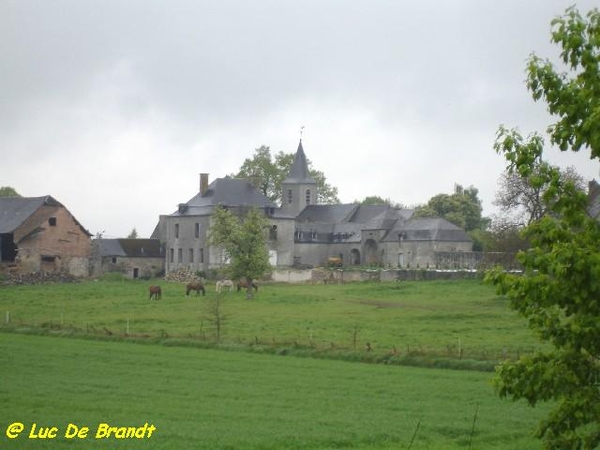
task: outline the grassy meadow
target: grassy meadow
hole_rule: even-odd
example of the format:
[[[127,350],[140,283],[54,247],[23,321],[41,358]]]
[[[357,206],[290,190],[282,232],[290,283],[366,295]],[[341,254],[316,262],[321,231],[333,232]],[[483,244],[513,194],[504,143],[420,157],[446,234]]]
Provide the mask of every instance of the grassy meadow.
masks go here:
[[[65,284],[0,286],[0,429],[1,449],[283,449],[490,449],[537,449],[542,446],[531,435],[545,408],[530,409],[524,404],[500,400],[493,391],[491,370],[501,359],[537,349],[539,345],[524,323],[490,287],[477,280],[325,285],[263,284],[252,301],[239,292],[216,293],[212,285],[205,296],[186,295],[183,284],[156,281],[106,279]],[[154,436],[143,439],[94,438],[101,423],[116,427],[156,426]],[[217,344],[211,304],[219,300],[223,319],[221,342]],[[34,423],[38,434],[40,427],[57,427],[55,439],[28,438]],[[86,439],[65,438],[69,424],[90,429]],[[161,283],[164,297],[149,301],[148,286]],[[12,440],[7,437],[13,422],[24,424],[21,436]],[[430,369],[426,367],[446,367],[475,370]]]
[[[496,398],[490,383],[491,373],[355,363],[340,361],[275,356],[192,348],[28,335],[16,333],[0,333],[0,345],[3,361],[0,365],[0,449],[170,449],[359,449],[537,449],[542,446],[530,434],[544,411]],[[148,423],[156,428],[152,436],[140,439],[94,438],[101,423],[116,427],[140,427]],[[29,438],[34,423],[38,433],[40,427],[56,427],[56,439]],[[69,424],[90,428],[87,437],[66,439],[64,435]],[[25,428],[17,438],[9,440],[5,431],[16,421]]]
[[[278,349],[283,352],[306,351],[315,355],[355,354],[364,356],[368,344],[371,350],[368,355],[434,356],[450,359],[466,359],[491,362],[488,368],[498,361],[537,349],[540,345],[527,328],[525,322],[509,309],[506,300],[496,295],[493,288],[477,280],[384,283],[355,283],[340,285],[309,285],[263,284],[253,300],[246,300],[244,293],[228,292],[217,294],[213,285],[209,286],[206,296],[186,296],[183,284],[161,282],[163,293],[161,301],[149,300],[148,286],[158,281],[100,280],[81,283],[0,287],[0,328],[44,330],[52,334],[83,334],[99,336],[126,336],[142,339],[158,339],[201,344],[214,342],[216,337],[210,305],[217,299],[221,302],[221,314],[224,319],[221,332],[221,345],[259,349]]]

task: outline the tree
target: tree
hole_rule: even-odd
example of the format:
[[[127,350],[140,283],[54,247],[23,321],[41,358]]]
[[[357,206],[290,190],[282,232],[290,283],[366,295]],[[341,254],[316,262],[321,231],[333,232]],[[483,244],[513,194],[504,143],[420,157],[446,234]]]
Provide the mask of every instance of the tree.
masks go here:
[[[134,227],[130,233],[127,237],[129,239],[137,239],[138,237],[138,233],[136,228]]]
[[[590,449],[600,447],[600,223],[588,213],[587,196],[570,180],[564,180],[557,169],[542,161],[544,141],[540,135],[532,134],[525,139],[518,131],[500,127],[494,149],[506,157],[509,173],[517,173],[535,188],[543,189],[542,200],[548,213],[525,228],[525,236],[532,246],[517,256],[525,269],[521,276],[494,270],[486,276],[509,299],[511,307],[528,320],[529,327],[544,341],[550,343],[552,349],[521,357],[517,362],[505,362],[498,369],[495,383],[500,396],[526,400],[532,406],[539,402],[553,401],[553,410],[540,424],[536,435],[543,439],[547,448]],[[552,21],[552,41],[562,47],[561,58],[569,71],[561,72],[551,63],[533,55],[528,62],[528,87],[535,101],[542,99],[547,103],[549,112],[559,119],[547,129],[551,141],[563,151],[589,149],[592,159],[600,158],[600,13],[594,8],[584,19],[575,7],[571,7],[561,16]]]
[[[478,197],[478,190],[472,186],[466,189],[456,183],[453,194],[438,194],[431,198],[426,205],[417,207],[414,214],[415,218],[424,217],[441,217],[468,231],[485,228],[488,222],[482,215],[482,210],[481,201]]]
[[[529,177],[522,177],[517,171],[509,172],[507,171],[501,175],[499,182],[499,188],[495,195],[494,205],[498,206],[502,214],[502,221],[505,226],[512,223],[514,227],[520,228],[540,219],[547,213],[547,209],[543,201],[543,195],[547,186],[529,183]],[[570,166],[563,170],[558,169],[561,178],[565,181],[569,180],[573,182],[578,189],[585,192],[585,184],[584,180],[577,172],[574,167]],[[539,167],[534,167],[531,176],[538,177]]]
[[[0,188],[0,197],[21,197],[14,188],[13,188],[9,186],[3,186],[1,187]]]
[[[390,198],[384,199],[379,196],[367,196],[361,201],[355,200],[354,203],[358,203],[362,205],[388,205],[394,208],[402,209],[404,206],[399,203],[393,202]]]
[[[481,201],[478,196],[478,191],[475,187],[471,186],[465,189],[460,185],[456,183],[453,194],[438,194],[431,198],[426,205],[416,207],[413,217],[417,218],[432,217],[441,217],[458,226],[464,229],[473,240],[473,249],[476,251],[482,251],[484,247],[484,240],[481,232],[485,230],[490,222],[488,218],[482,217],[482,210]]]
[[[234,176],[240,178],[247,178],[266,196],[274,202],[281,202],[283,196],[281,185],[283,181],[287,176],[294,160],[294,153],[284,153],[280,151],[273,158],[269,147],[264,145],[256,149],[253,157],[245,159],[238,173]],[[323,172],[313,169],[311,161],[307,159],[310,176],[314,178],[317,183],[318,189],[318,202],[322,204],[332,204],[339,203],[338,193],[338,189],[327,183],[326,178]]]
[[[252,209],[240,219],[224,208],[218,208],[212,218],[212,222],[209,233],[209,242],[213,245],[220,246],[230,260],[228,268],[231,277],[235,279],[245,278],[248,282],[247,298],[252,298],[252,281],[260,277],[270,269],[269,258],[267,250],[265,234],[268,228],[268,223],[265,217],[256,209]]]

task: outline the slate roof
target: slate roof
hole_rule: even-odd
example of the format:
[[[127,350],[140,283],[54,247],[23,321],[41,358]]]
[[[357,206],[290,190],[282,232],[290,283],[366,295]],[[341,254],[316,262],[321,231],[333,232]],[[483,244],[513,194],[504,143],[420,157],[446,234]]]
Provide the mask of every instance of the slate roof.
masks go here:
[[[302,212],[298,215],[297,220],[299,222],[310,222],[334,224],[346,221],[356,209],[359,206],[355,204],[336,204],[332,205],[307,205]]]
[[[314,231],[320,237],[312,242],[322,241],[322,236],[329,236],[332,242],[360,242],[363,230],[382,230],[387,231],[382,241],[387,242],[397,241],[400,233],[405,241],[438,241],[471,242],[472,240],[464,230],[442,218],[433,218],[411,219],[414,210],[406,209],[396,209],[386,205],[337,204],[339,205],[309,205],[299,214],[295,230],[305,233],[303,241],[312,241],[306,238]]]
[[[443,241],[466,242],[471,242],[472,240],[463,229],[442,218],[423,218],[419,219],[411,219],[399,224],[389,231],[383,240],[384,242],[397,241],[399,238],[398,234],[402,234],[404,240],[411,241]]]
[[[36,211],[45,204],[53,206],[60,206],[62,205],[50,196],[44,196],[42,197],[0,197],[0,233],[12,233],[28,218]]]
[[[50,206],[60,207],[64,208],[64,206],[50,195],[39,197],[0,197],[0,233],[11,233],[18,229],[27,219],[41,207],[45,205]],[[91,235],[73,216],[73,219],[85,234]]]
[[[162,258],[164,255],[159,239],[130,239],[102,239],[98,240],[100,256],[139,257],[145,257]]]
[[[222,205],[231,207],[242,206],[251,206],[261,208],[277,208],[277,205],[255,188],[251,184],[248,180],[244,179],[227,177],[215,179],[208,187],[208,190],[202,195],[199,193],[193,197],[186,203],[180,205],[178,210],[172,215],[207,215],[212,214],[214,206]]]
[[[292,165],[289,173],[287,177],[283,182],[284,183],[316,184],[316,181],[311,177],[309,173],[307,161],[303,148],[302,143],[301,139]]]

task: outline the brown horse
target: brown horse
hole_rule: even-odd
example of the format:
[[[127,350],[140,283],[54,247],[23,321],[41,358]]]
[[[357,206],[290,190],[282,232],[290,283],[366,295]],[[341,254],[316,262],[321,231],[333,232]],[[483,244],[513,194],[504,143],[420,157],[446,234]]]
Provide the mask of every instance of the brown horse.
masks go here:
[[[237,292],[240,292],[241,289],[247,289],[249,286],[247,280],[243,279],[241,280],[239,280],[237,284]],[[255,291],[256,293],[258,290],[258,286],[255,282],[251,282],[251,286]]]
[[[186,295],[189,295],[190,291],[194,290],[195,292],[196,290],[196,295],[199,295],[200,291],[204,297],[206,291],[204,286],[202,282],[196,281],[192,282],[187,283],[186,288]]]
[[[150,300],[153,298],[157,300],[161,299],[162,293],[161,287],[157,285],[153,285],[149,287],[150,299]]]

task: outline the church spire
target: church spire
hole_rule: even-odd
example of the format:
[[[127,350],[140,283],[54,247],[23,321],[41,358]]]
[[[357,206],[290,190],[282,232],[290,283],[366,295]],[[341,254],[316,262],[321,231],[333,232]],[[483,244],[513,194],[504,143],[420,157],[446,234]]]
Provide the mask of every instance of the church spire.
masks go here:
[[[306,158],[302,144],[302,138],[299,142],[298,148],[295,155],[294,160],[287,177],[284,181],[284,183],[307,183],[311,184],[316,182],[310,175]]]
[[[317,191],[317,183],[315,179],[310,176],[307,160],[303,147],[301,138],[294,159],[294,160],[287,177],[282,183],[283,198],[282,199],[282,206],[283,210],[295,216],[297,216],[306,206],[316,204],[318,198]]]

